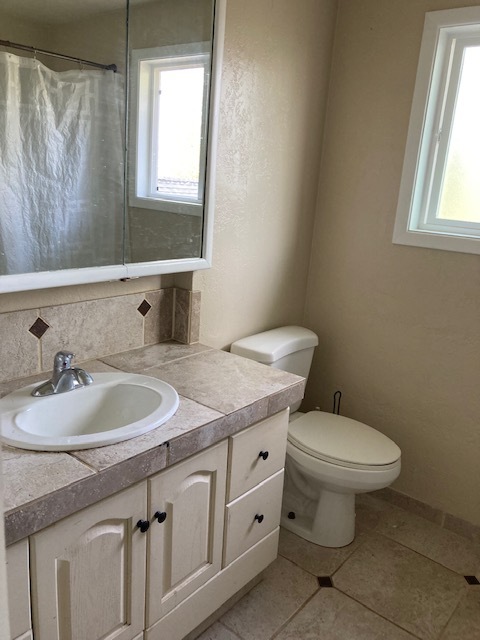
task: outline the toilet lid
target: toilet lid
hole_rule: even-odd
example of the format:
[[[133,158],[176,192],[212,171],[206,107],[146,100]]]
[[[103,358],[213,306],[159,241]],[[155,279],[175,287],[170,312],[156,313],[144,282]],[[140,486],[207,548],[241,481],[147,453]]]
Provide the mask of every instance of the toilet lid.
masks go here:
[[[394,463],[401,457],[401,452],[398,446],[386,436],[378,431],[358,421],[341,416],[319,411],[311,411],[289,424],[288,438],[291,443],[309,455],[323,460],[357,465],[382,466]]]

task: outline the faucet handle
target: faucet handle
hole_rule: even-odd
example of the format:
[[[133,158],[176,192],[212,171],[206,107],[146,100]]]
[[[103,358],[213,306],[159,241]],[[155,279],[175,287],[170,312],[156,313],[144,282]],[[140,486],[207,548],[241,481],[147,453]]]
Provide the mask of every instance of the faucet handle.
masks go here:
[[[54,372],[60,372],[65,370],[71,368],[71,364],[75,354],[71,352],[67,351],[60,351],[56,353],[54,359],[54,363],[53,368]]]

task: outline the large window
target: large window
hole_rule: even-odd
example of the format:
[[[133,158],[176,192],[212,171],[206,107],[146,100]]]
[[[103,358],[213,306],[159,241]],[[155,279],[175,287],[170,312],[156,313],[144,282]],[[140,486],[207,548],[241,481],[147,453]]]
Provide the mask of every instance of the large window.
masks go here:
[[[133,51],[132,79],[133,98],[135,102],[133,113],[136,120],[134,129],[136,138],[132,145],[135,153],[134,172],[130,179],[129,202],[131,206],[174,212],[202,215],[207,132],[206,127],[207,119],[210,54],[202,43],[182,47],[180,55],[178,46]]]
[[[397,243],[480,254],[480,7],[469,8],[428,13],[426,17],[403,171],[393,241]]]

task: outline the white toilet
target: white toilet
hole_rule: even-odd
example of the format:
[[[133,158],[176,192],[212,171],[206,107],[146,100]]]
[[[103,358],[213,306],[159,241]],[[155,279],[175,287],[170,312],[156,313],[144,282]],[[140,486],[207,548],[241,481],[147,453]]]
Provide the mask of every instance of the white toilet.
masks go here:
[[[321,411],[313,411],[305,414],[297,413],[300,402],[290,408],[291,413],[288,434],[285,483],[282,510],[282,526],[309,541],[327,547],[342,547],[353,541],[355,533],[355,494],[377,490],[388,486],[398,477],[401,467],[401,451],[395,443],[377,430],[355,420]],[[231,352],[304,377],[308,376],[315,347],[318,343],[318,337],[311,331],[302,327],[286,326],[244,338],[232,344]]]

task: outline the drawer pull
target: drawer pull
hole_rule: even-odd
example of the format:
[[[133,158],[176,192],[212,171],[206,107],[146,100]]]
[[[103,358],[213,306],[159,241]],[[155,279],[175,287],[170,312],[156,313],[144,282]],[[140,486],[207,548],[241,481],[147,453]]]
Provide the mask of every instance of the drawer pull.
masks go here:
[[[149,528],[150,524],[148,520],[140,520],[137,522],[137,526],[140,530],[143,533],[147,532]]]
[[[262,460],[267,460],[268,456],[269,456],[269,452],[267,451],[260,451],[259,456],[257,457],[264,459]]]
[[[257,521],[259,524],[263,522],[264,518],[264,515],[262,514],[256,514],[254,518],[254,521]]]
[[[158,523],[162,523],[166,520],[167,516],[167,513],[165,512],[161,512],[157,511],[156,513],[155,511],[154,517],[157,519]]]

